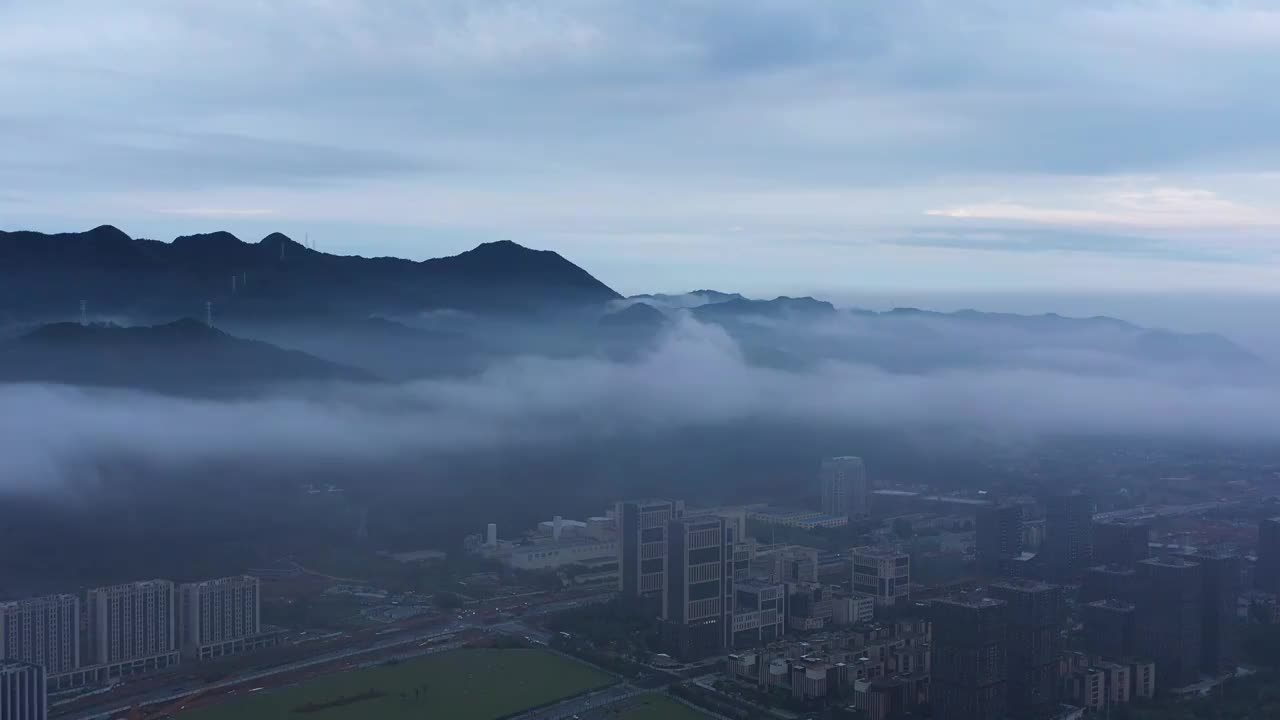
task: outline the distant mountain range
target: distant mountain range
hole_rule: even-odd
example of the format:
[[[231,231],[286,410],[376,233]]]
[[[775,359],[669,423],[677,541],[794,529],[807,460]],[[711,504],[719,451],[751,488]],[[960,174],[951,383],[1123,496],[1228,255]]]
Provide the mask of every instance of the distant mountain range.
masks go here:
[[[331,255],[311,250],[277,232],[251,244],[225,232],[180,237],[169,243],[135,239],[108,225],[79,234],[0,233],[0,327],[17,328],[77,318],[81,299],[88,304],[89,327],[64,323],[44,327],[0,347],[0,380],[33,380],[177,389],[206,382],[214,386],[266,384],[286,379],[402,379],[473,374],[504,358],[522,355],[557,357],[595,356],[631,361],[658,345],[670,326],[686,316],[727,331],[751,364],[801,371],[828,362],[860,363],[895,374],[954,369],[1001,368],[1114,374],[1173,371],[1235,378],[1268,366],[1223,336],[1148,329],[1107,317],[1075,319],[1052,314],[1032,316],[967,311],[941,313],[904,307],[885,312],[839,308],[813,297],[751,299],[737,293],[703,289],[684,294],[646,294],[625,298],[562,256],[505,241],[483,244],[459,255],[423,261]],[[190,319],[173,323],[174,318],[202,315],[211,301],[216,331]],[[157,325],[151,328],[99,327],[91,322],[116,317],[125,325]]]
[[[158,326],[128,327],[66,323],[49,324],[0,344],[0,382],[45,382],[73,385],[133,388],[180,394],[205,395],[256,391],[281,382],[316,381],[372,381],[370,373],[329,362],[298,351],[284,350],[267,343],[236,338],[193,319],[184,319]]]
[[[104,225],[82,233],[0,232],[0,311],[27,317],[72,317],[83,299],[95,314],[161,320],[186,315],[202,315],[206,302],[214,301],[221,316],[322,317],[344,314],[415,312],[431,308],[513,313],[608,302],[621,296],[555,252],[532,250],[509,241],[486,243],[459,255],[416,262],[402,259],[331,255],[312,250],[277,232],[249,244],[226,232],[182,236],[169,243],[132,238],[116,228]]]

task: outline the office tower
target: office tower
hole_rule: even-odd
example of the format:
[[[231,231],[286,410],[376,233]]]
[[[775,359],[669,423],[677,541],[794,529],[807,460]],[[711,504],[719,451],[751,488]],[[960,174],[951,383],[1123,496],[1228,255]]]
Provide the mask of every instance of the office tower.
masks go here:
[[[1168,689],[1181,687],[1198,681],[1201,656],[1201,616],[1202,570],[1199,564],[1175,557],[1146,559],[1138,562],[1139,598],[1137,603],[1137,654],[1155,661],[1161,687]]]
[[[1259,525],[1257,556],[1257,563],[1255,569],[1255,588],[1264,592],[1280,594],[1280,516],[1262,520]]]
[[[1188,561],[1199,563],[1201,570],[1201,652],[1200,671],[1206,674],[1216,676],[1235,671],[1238,663],[1238,643],[1236,629],[1236,608],[1240,592],[1240,557],[1231,551],[1207,549],[1185,556]]]
[[[1093,563],[1099,565],[1131,566],[1140,560],[1149,558],[1150,526],[1145,520],[1111,519],[1096,521],[1093,526]]]
[[[667,544],[665,592],[667,596],[663,621],[664,642],[676,656],[685,659],[697,659],[721,651],[731,639],[732,628],[728,620],[732,617],[733,567],[732,551],[734,544],[733,532],[722,517],[702,517],[669,520],[666,528]]]
[[[668,522],[682,517],[684,512],[684,501],[648,500],[618,502],[616,509],[616,521],[618,526],[619,588],[623,596],[642,599],[650,603],[655,614],[662,614],[665,602],[664,584],[666,577],[667,533]]]
[[[910,568],[910,555],[888,547],[867,546],[856,548],[851,551],[852,566],[852,588],[855,593],[873,596],[878,607],[886,607],[907,602],[909,598]]]
[[[1022,506],[1007,504],[1002,504],[979,510],[976,517],[976,551],[979,573],[988,576],[1007,575],[1006,565],[1008,561],[1019,556],[1022,551]]]
[[[763,645],[781,638],[784,634],[786,589],[784,584],[755,579],[736,580],[734,587],[735,594],[732,621],[732,648],[742,648]]]
[[[1085,638],[1085,650],[1090,656],[1116,660],[1132,657],[1135,653],[1136,621],[1137,612],[1136,607],[1132,602],[1118,599],[1102,599],[1084,605],[1082,610]]]
[[[1058,703],[1059,691],[1058,663],[1063,650],[1061,632],[1065,614],[1064,601],[1061,587],[1033,580],[1011,580],[989,586],[989,595],[1006,603],[1008,682],[1008,712],[1011,717],[1032,719],[1048,716]]]
[[[1053,579],[1062,582],[1076,580],[1091,563],[1092,551],[1092,501],[1089,496],[1077,493],[1050,498],[1046,510],[1046,537],[1044,543],[1048,571]]]
[[[46,672],[43,667],[29,663],[0,660],[0,720],[47,720],[48,710]]]
[[[151,580],[92,589],[88,593],[87,609],[89,628],[89,642],[94,662],[98,664],[112,664],[162,658],[176,653],[177,647],[174,585],[168,580]]]
[[[820,471],[822,510],[826,515],[854,518],[869,515],[870,488],[863,462],[859,457],[846,456],[825,459],[822,463]]]
[[[47,674],[58,674],[77,669],[80,658],[80,602],[75,595],[61,594],[0,604],[0,658],[43,666]]]
[[[791,583],[818,583],[818,549],[793,545],[773,548],[757,552],[749,564],[749,575],[766,579],[772,582]]]
[[[1080,601],[1085,602],[1108,599],[1119,599],[1134,602],[1138,586],[1137,570],[1134,566],[1123,567],[1107,565],[1091,567],[1085,571],[1080,589]]]
[[[185,656],[203,660],[221,657],[244,649],[244,640],[260,634],[260,592],[258,579],[250,576],[236,576],[180,585],[178,591],[180,647]]]
[[[931,696],[934,719],[939,720],[1004,720],[1007,715],[1007,606],[1003,601],[982,597],[964,597],[931,602],[928,613],[932,621],[931,673]]]

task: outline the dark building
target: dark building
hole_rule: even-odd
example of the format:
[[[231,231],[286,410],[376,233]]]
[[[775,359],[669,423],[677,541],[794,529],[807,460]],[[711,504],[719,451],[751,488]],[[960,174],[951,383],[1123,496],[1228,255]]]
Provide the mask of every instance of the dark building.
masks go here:
[[[1058,663],[1063,650],[1061,631],[1065,612],[1063,595],[1061,586],[1030,580],[1011,580],[993,584],[988,589],[992,597],[1005,603],[1007,607],[1008,712],[1010,717],[1032,720],[1050,716],[1059,703]]]
[[[1130,566],[1143,559],[1149,558],[1150,526],[1145,520],[1112,519],[1093,522],[1093,563],[1101,565]]]
[[[933,601],[928,608],[932,623],[931,672],[931,702],[935,720],[1003,720],[1007,714],[1007,605],[1002,601],[984,597],[963,597]]]
[[[1138,587],[1137,569],[1133,566],[1120,566],[1108,565],[1091,567],[1086,570],[1083,577],[1080,592],[1080,602],[1090,602],[1107,599],[1118,599],[1134,602]]]
[[[669,521],[667,526],[666,583],[666,609],[663,618],[663,636],[668,652],[684,660],[696,660],[721,651],[730,642],[733,595],[733,530],[722,517],[707,516]]]
[[[618,542],[619,556],[620,590],[624,597],[640,598],[649,601],[655,615],[663,614],[665,598],[667,525],[670,520],[682,517],[684,512],[683,501],[657,499],[619,502],[616,507],[616,520],[619,530]]]
[[[1047,571],[1052,579],[1061,582],[1075,581],[1092,563],[1092,521],[1093,503],[1089,496],[1077,493],[1053,497],[1048,501],[1046,509],[1046,536],[1044,542]]]
[[[977,511],[976,520],[976,552],[979,572],[987,576],[1007,575],[1008,564],[1022,553],[1022,507],[1017,505],[997,505]]]
[[[1254,572],[1254,583],[1257,590],[1280,595],[1280,517],[1265,519],[1260,522],[1256,566]]]
[[[1200,564],[1202,581],[1201,596],[1201,654],[1200,671],[1206,674],[1216,676],[1234,671],[1238,664],[1238,640],[1236,630],[1236,612],[1240,589],[1241,562],[1238,555],[1231,551],[1207,549],[1184,556],[1188,560]]]
[[[1137,564],[1139,587],[1136,644],[1137,654],[1156,662],[1158,686],[1166,690],[1181,687],[1196,682],[1199,678],[1202,639],[1201,622],[1202,570],[1198,563],[1175,557],[1145,559]]]
[[[1099,657],[1114,661],[1133,657],[1136,650],[1136,607],[1132,602],[1116,599],[1104,599],[1085,604],[1082,611],[1085,637],[1085,650],[1092,657]]]

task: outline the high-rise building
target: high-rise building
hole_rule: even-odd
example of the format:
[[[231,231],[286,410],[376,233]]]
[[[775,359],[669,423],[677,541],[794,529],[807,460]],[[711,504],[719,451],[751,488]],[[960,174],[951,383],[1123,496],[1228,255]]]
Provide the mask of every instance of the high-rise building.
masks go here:
[[[984,597],[964,597],[931,602],[928,613],[932,621],[931,673],[931,701],[936,720],[1002,720],[1007,717],[1007,605],[1002,601]]]
[[[61,594],[4,603],[0,603],[0,658],[40,665],[49,675],[67,672],[78,668],[80,660],[80,602],[75,595]]]
[[[1093,563],[1101,565],[1130,566],[1143,559],[1149,558],[1150,524],[1144,520],[1118,519],[1094,521],[1093,528]]]
[[[178,591],[179,625],[181,651],[185,656],[203,660],[226,656],[246,649],[246,643],[260,634],[260,592],[258,579],[250,576],[235,576],[180,585]]]
[[[852,588],[853,592],[874,597],[877,606],[883,607],[894,606],[900,602],[904,603],[909,600],[910,569],[910,555],[893,548],[874,546],[854,548],[850,553],[852,562]]]
[[[1259,525],[1257,559],[1254,576],[1256,589],[1273,594],[1280,594],[1280,516],[1261,520]]]
[[[684,516],[684,501],[655,499],[621,502],[617,504],[615,517],[618,528],[619,588],[624,597],[638,598],[651,602],[655,614],[663,614],[666,597],[665,591],[668,523]]]
[[[733,613],[733,531],[723,518],[712,516],[669,520],[667,525],[666,598],[663,627],[664,642],[675,656],[685,659],[697,659],[720,651],[731,641],[732,627],[729,621]]]
[[[91,589],[88,593],[87,604],[90,649],[94,663],[106,665],[125,663],[161,667],[177,661],[177,638],[174,584],[166,580],[151,580]]]
[[[1090,656],[1116,660],[1131,658],[1135,652],[1136,622],[1137,610],[1133,603],[1117,599],[1104,599],[1091,602],[1083,606],[1083,619],[1085,638],[1085,649]]]
[[[1092,562],[1092,517],[1093,505],[1090,497],[1079,492],[1052,498],[1048,501],[1046,511],[1046,537],[1044,541],[1047,569],[1054,580],[1065,582],[1077,579]]]
[[[1145,559],[1137,563],[1139,586],[1136,645],[1138,655],[1154,660],[1160,674],[1159,682],[1163,688],[1177,688],[1196,682],[1199,677],[1202,635],[1201,617],[1202,569],[1198,563],[1175,557]]]
[[[1187,560],[1198,563],[1201,569],[1201,648],[1200,671],[1211,676],[1218,676],[1235,670],[1238,663],[1238,643],[1236,629],[1236,614],[1240,588],[1241,565],[1239,556],[1230,550],[1204,549],[1184,556]]]
[[[988,576],[1007,575],[1006,568],[1007,562],[1019,556],[1022,551],[1022,509],[1020,505],[1000,504],[979,510],[976,517],[976,552],[979,572]]]
[[[0,720],[47,720],[48,710],[46,672],[43,667],[29,663],[0,660]]]
[[[1007,604],[1008,712],[1010,717],[1034,719],[1049,716],[1059,703],[1059,683],[1058,666],[1063,650],[1061,634],[1065,611],[1062,587],[1032,580],[1012,580],[993,584],[988,589],[990,596]]]
[[[858,457],[843,456],[823,460],[820,471],[822,510],[825,515],[853,518],[869,515],[870,486],[862,459]]]

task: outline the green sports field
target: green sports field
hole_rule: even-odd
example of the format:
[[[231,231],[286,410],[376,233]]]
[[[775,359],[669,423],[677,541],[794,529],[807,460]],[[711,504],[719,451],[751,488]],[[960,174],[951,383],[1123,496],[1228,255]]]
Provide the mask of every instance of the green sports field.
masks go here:
[[[616,716],[616,720],[708,720],[709,716],[694,710],[662,694],[654,693],[640,697],[635,704],[629,704]]]
[[[369,668],[319,678],[297,686],[262,692],[179,715],[180,720],[401,720],[448,717],[452,720],[487,720],[614,683],[612,676],[563,657],[537,649],[473,649],[454,651],[394,665]]]

